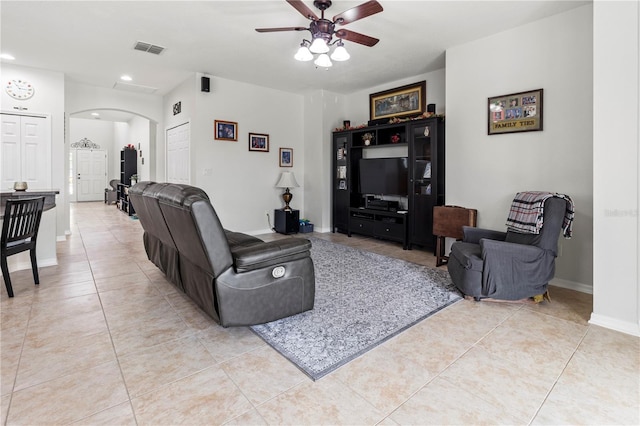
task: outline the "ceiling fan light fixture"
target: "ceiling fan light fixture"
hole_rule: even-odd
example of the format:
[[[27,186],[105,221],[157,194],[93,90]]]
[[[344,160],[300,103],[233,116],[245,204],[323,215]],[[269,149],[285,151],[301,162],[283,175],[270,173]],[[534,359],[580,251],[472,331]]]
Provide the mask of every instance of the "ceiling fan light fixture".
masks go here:
[[[332,63],[329,57],[326,53],[322,53],[313,63],[319,67],[321,67],[328,68],[332,66]]]
[[[331,56],[331,59],[337,61],[345,61],[349,59],[350,59],[350,55],[347,51],[342,42],[343,41],[340,41]]]
[[[323,54],[328,53],[330,49],[326,42],[323,38],[314,38],[312,43],[310,47],[309,48],[310,52],[315,53]]]
[[[294,56],[295,59],[299,61],[304,61],[302,62],[310,61],[313,59],[313,55],[310,51],[309,49],[304,42],[303,42],[297,52]]]

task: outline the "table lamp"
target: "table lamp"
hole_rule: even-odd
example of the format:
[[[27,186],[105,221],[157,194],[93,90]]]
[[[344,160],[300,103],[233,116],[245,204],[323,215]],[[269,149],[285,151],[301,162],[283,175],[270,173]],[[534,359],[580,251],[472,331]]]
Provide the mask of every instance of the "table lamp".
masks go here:
[[[285,207],[281,210],[287,211],[291,211],[289,204],[292,198],[293,194],[291,194],[289,188],[292,187],[299,187],[294,175],[293,172],[286,172],[282,172],[278,181],[276,185],[277,188],[286,188],[285,192],[281,195],[285,203]]]

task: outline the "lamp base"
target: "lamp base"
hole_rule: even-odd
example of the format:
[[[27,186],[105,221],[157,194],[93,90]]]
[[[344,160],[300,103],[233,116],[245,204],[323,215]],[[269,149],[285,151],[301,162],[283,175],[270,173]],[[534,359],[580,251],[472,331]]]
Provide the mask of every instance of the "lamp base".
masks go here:
[[[286,188],[285,192],[282,195],[283,200],[285,203],[285,207],[281,210],[286,211],[292,211],[291,206],[290,208],[289,204],[293,196],[294,195],[290,193],[289,188]]]

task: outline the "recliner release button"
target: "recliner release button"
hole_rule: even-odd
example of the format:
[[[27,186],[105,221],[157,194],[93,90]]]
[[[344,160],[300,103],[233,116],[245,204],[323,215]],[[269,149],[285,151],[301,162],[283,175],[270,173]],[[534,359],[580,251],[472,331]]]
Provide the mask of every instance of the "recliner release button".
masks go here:
[[[284,266],[277,266],[279,267],[275,267],[272,271],[272,276],[275,278],[280,278],[284,276],[286,271]]]

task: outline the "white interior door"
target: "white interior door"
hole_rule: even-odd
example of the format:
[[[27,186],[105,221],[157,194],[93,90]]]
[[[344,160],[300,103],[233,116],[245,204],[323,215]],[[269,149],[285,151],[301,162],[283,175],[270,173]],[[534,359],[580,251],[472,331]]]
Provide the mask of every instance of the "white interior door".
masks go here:
[[[166,131],[167,151],[166,160],[167,158],[167,181],[171,183],[186,184],[190,184],[190,123],[186,123],[177,126]]]
[[[106,186],[106,164],[107,162],[106,151],[100,150],[77,149],[75,157],[76,161],[76,187],[77,201],[96,201],[104,199],[104,190]]]
[[[12,189],[14,182],[22,180],[21,175],[21,145],[20,116],[2,114],[1,137],[0,161],[2,178],[1,185],[1,189]]]
[[[51,189],[51,158],[49,138],[49,127],[47,118],[39,116],[25,116],[10,114],[1,114],[2,120],[0,135],[0,163],[2,167],[0,184],[3,189],[12,188],[15,181],[26,181],[30,189]]]

